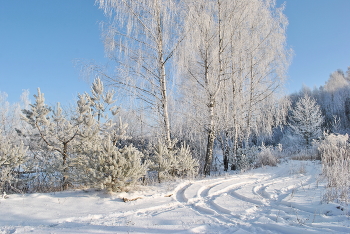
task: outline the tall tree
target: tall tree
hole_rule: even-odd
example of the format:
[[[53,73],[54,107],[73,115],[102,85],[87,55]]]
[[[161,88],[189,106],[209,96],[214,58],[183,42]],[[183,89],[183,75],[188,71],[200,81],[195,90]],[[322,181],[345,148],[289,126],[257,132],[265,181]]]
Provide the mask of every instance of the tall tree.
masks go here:
[[[126,0],[98,0],[96,1],[110,19],[109,24],[104,29],[104,38],[105,48],[110,59],[116,62],[116,70],[114,74],[110,75],[103,73],[103,78],[110,84],[134,95],[149,105],[153,113],[156,113],[158,123],[161,127],[163,138],[170,148],[171,142],[171,135],[169,111],[169,83],[172,83],[173,73],[171,70],[171,59],[176,51],[183,37],[181,35],[182,30],[183,10],[181,2],[174,0],[142,0],[138,1]]]
[[[222,21],[222,12],[226,7],[222,5],[222,1],[207,1],[199,0],[189,2],[189,14],[185,26],[187,33],[183,49],[183,56],[180,61],[185,73],[188,78],[184,83],[190,91],[187,93],[193,105],[197,105],[201,110],[200,112],[202,121],[200,121],[202,125],[206,130],[207,134],[207,142],[204,169],[206,175],[210,174],[211,165],[213,157],[213,148],[216,135],[217,116],[218,107],[217,109],[218,96],[222,87],[223,79],[223,71],[225,62],[224,55],[224,36],[223,32],[225,31],[223,24],[228,22]]]
[[[282,87],[288,62],[288,51],[285,46],[285,30],[287,22],[282,10],[275,7],[275,1],[265,1],[257,0],[251,1],[205,0],[189,1],[189,13],[185,23],[185,28],[191,28],[186,35],[183,46],[184,56],[179,58],[186,78],[184,89],[191,90],[186,94],[193,106],[200,109],[200,121],[207,133],[207,145],[204,169],[204,174],[209,174],[213,156],[214,142],[218,133],[223,132],[220,136],[225,136],[224,151],[229,153],[227,140],[232,133],[235,140],[234,147],[237,147],[239,139],[244,138],[248,141],[251,134],[270,130],[276,123],[277,118],[269,118],[270,123],[263,121],[264,125],[259,124],[264,117],[264,111],[266,107],[277,109],[276,94]],[[225,153],[225,169],[228,169],[228,153]]]
[[[271,135],[273,127],[280,125],[284,122],[288,105],[288,101],[283,98],[283,86],[291,52],[286,47],[286,29],[288,22],[283,13],[283,6],[280,8],[276,8],[275,1],[250,1],[246,8],[246,15],[244,19],[245,25],[238,32],[232,35],[234,39],[231,48],[236,56],[232,56],[233,65],[232,67],[236,68],[231,74],[232,97],[231,104],[231,127],[234,132],[231,133],[234,139],[234,157],[240,156],[236,153],[238,147],[249,147],[251,139],[255,139]]]

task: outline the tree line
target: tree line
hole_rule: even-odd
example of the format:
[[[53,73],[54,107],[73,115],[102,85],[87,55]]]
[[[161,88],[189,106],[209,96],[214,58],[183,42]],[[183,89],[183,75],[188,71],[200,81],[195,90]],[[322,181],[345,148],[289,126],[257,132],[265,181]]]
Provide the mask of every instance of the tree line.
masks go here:
[[[181,139],[193,147],[201,165],[202,172],[206,175],[210,175],[215,142],[219,140],[224,151],[224,166],[227,171],[230,164],[239,164],[238,149],[249,147],[254,139],[261,141],[271,136],[273,128],[284,122],[288,104],[282,97],[282,93],[285,76],[292,52],[286,46],[286,29],[288,22],[283,13],[283,6],[277,9],[275,1],[270,0],[236,1],[223,0],[167,1],[159,0],[145,1],[108,0],[97,2],[110,21],[103,26],[104,41],[107,54],[113,63],[111,70],[94,65],[87,68],[108,84],[133,99],[131,109],[139,108],[140,118],[147,118],[141,122],[157,127],[151,129],[152,135],[161,139],[170,147],[173,139]]]
[[[178,177],[209,175],[216,170],[245,170],[252,167],[277,163],[278,154],[289,145],[310,146],[315,139],[319,139],[324,131],[345,133],[350,120],[349,71],[345,74],[340,71],[333,73],[326,85],[312,91],[305,88],[301,92],[287,96],[283,94],[283,86],[292,51],[286,47],[286,29],[288,22],[283,13],[283,7],[277,8],[274,0],[197,0],[193,1],[151,0],[130,1],[126,0],[101,0],[95,2],[106,14],[107,22],[102,25],[102,32],[106,53],[110,61],[109,66],[90,64],[83,66],[94,78],[90,91],[79,95],[75,106],[63,109],[60,104],[49,106],[45,103],[44,95],[39,88],[34,103],[29,104],[27,91],[23,95],[22,104],[10,105],[2,94],[0,149],[0,186],[3,191],[49,191],[66,189],[72,187],[92,187],[115,191],[126,190],[137,183],[159,182]]]

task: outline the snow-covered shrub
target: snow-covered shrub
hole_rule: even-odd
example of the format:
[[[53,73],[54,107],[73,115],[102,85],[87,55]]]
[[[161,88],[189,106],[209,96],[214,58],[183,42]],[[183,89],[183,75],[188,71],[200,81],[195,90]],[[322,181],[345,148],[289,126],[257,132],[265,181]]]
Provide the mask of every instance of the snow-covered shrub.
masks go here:
[[[128,190],[128,187],[135,185],[140,179],[146,175],[148,168],[148,161],[142,163],[143,154],[132,146],[127,146],[121,149],[116,147],[108,137],[108,139],[104,139],[102,144],[93,146],[87,161],[88,165],[86,165],[87,181],[90,186],[102,189],[105,189],[109,192],[116,192]]]
[[[8,192],[11,190],[16,191],[17,190],[14,185],[18,178],[18,174],[20,169],[19,167],[25,162],[26,158],[26,149],[22,142],[15,144],[9,141],[6,137],[2,135],[0,130],[0,191],[3,192],[3,191]]]
[[[298,152],[301,147],[304,147],[304,140],[302,137],[302,136],[294,134],[290,129],[287,129],[283,134],[283,136],[279,143],[282,145],[283,145],[283,151],[287,151],[291,153],[289,154],[293,154],[297,152]]]
[[[281,154],[282,150],[282,145],[278,145],[277,147],[269,146],[265,146],[263,143],[262,146],[252,146],[248,148],[241,148],[237,150],[237,157],[235,166],[236,165],[237,165],[236,169],[243,171],[249,170],[250,169],[268,165],[271,166],[276,166],[279,161],[279,158]]]
[[[350,136],[346,135],[337,135],[331,134],[325,136],[324,140],[320,141],[318,147],[318,152],[321,157],[323,168],[323,174],[327,180],[327,189],[326,193],[324,197],[326,201],[330,201],[338,199],[343,202],[348,203],[350,194],[350,145],[348,141]]]
[[[291,160],[318,160],[322,159],[320,158],[317,150],[318,144],[315,140],[312,145],[308,147],[303,147],[297,148],[290,153],[288,154],[291,155]]]
[[[263,145],[260,147],[260,151],[257,156],[256,161],[255,163],[256,167],[267,166],[277,166],[277,165],[279,161],[277,155],[278,152],[282,152],[280,151],[282,150],[280,146],[276,149],[270,146],[267,146]]]
[[[310,145],[305,145],[305,141],[303,137],[300,135],[293,134],[293,133],[287,130],[280,142],[281,145],[283,145],[283,150],[281,153],[282,156],[286,158],[290,158],[294,160],[320,160],[320,159],[317,155],[317,147],[315,143],[317,142],[316,140],[312,140]]]
[[[199,164],[197,160],[193,159],[192,154],[188,146],[182,144],[178,150],[174,145],[170,150],[165,143],[159,142],[153,148],[153,154],[150,158],[152,162],[151,170],[157,171],[158,178],[158,182],[171,179],[175,177],[180,177],[193,176],[198,173]]]
[[[253,167],[255,162],[256,162],[257,156],[259,152],[259,147],[255,146],[251,146],[253,147],[243,148],[239,148],[237,151],[237,163],[236,161],[237,169],[243,171],[244,171],[248,170]]]
[[[194,159],[191,152],[190,148],[185,143],[181,145],[180,149],[178,149],[176,153],[177,165],[177,175],[183,177],[192,177],[198,174],[199,164],[198,160]]]

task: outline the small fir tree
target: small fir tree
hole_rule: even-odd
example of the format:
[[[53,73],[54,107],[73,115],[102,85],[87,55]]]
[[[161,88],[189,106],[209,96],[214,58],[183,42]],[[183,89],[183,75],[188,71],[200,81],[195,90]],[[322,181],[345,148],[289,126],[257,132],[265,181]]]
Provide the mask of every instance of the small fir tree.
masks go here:
[[[114,145],[109,137],[107,139],[103,139],[100,144],[94,145],[93,149],[89,149],[91,154],[88,161],[87,169],[88,181],[91,186],[96,188],[105,189],[109,192],[117,192],[126,190],[146,175],[148,168],[148,162],[142,163],[143,154],[132,146],[127,146],[121,149],[119,149]]]
[[[119,118],[119,123],[117,123],[107,115],[109,114],[116,115],[119,110],[113,103],[115,103],[113,91],[105,91],[101,80],[97,78],[92,85],[91,91],[91,95],[87,94],[79,95],[78,105],[79,115],[78,119],[84,123],[81,127],[79,136],[80,140],[76,150],[77,157],[75,159],[75,165],[82,173],[78,176],[82,183],[87,184],[92,187],[105,189],[109,192],[113,192],[122,191],[135,184],[140,178],[145,176],[148,169],[148,161],[142,162],[143,154],[132,146],[128,146],[121,149],[117,147],[117,143],[122,140],[129,139],[126,135],[127,124],[124,124]]]
[[[98,77],[93,83],[91,89],[91,94],[85,93],[78,96],[77,106],[74,112],[70,115],[64,115],[62,109],[58,103],[56,110],[45,104],[44,94],[38,88],[38,93],[35,97],[35,102],[29,110],[23,110],[24,115],[23,119],[27,121],[35,130],[34,134],[40,137],[41,145],[47,151],[47,155],[54,155],[53,160],[48,160],[50,165],[45,168],[42,168],[44,172],[49,173],[54,177],[61,175],[62,188],[65,189],[68,185],[81,184],[88,184],[93,187],[101,187],[110,191],[115,191],[122,190],[123,187],[133,184],[141,177],[145,175],[147,170],[147,163],[143,164],[140,161],[142,157],[141,153],[131,146],[121,149],[116,147],[118,141],[128,139],[125,135],[127,126],[119,118],[119,124],[116,123],[115,119],[110,118],[109,115],[115,116],[118,112],[118,108],[112,104],[115,103],[114,91],[105,91],[101,81]]]
[[[157,171],[158,180],[159,184],[162,180],[168,180],[176,177],[195,176],[198,172],[199,164],[197,160],[193,159],[192,154],[189,148],[186,144],[182,144],[179,149],[175,147],[174,141],[171,148],[168,148],[166,144],[159,141],[153,148],[153,154],[151,160],[153,163],[150,170]]]
[[[35,132],[33,132],[33,137],[35,134],[40,137],[42,146],[46,151],[54,154],[55,160],[51,161],[49,167],[55,167],[56,171],[62,175],[61,181],[63,190],[72,182],[69,179],[69,172],[71,168],[70,161],[71,158],[74,153],[74,147],[76,143],[76,139],[79,133],[79,127],[82,123],[73,118],[68,117],[63,114],[63,110],[58,102],[55,111],[45,103],[44,93],[43,95],[38,87],[38,94],[34,95],[35,99],[35,103],[30,105],[30,110],[23,110],[23,118],[27,123],[31,125]]]
[[[322,134],[322,125],[324,120],[319,106],[313,98],[310,98],[307,94],[296,103],[296,107],[292,110],[289,125],[296,135],[300,135],[304,140],[306,145],[309,146],[311,145],[313,139],[319,138]]]

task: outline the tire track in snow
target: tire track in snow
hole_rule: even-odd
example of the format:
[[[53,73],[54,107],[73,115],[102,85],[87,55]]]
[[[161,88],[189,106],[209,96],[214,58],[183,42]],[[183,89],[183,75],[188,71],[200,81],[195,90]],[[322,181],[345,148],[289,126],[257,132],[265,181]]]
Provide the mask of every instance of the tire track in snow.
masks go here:
[[[227,223],[232,223],[233,225],[237,225],[244,229],[248,230],[249,224],[241,220],[241,215],[233,213],[233,211],[226,208],[222,205],[217,202],[217,199],[221,197],[222,195],[230,192],[248,184],[253,184],[270,178],[270,176],[264,177],[259,176],[246,174],[247,175],[235,175],[227,179],[219,181],[215,181],[209,184],[203,184],[202,186],[198,186],[198,184],[202,183],[201,181],[192,183],[185,186],[178,190],[176,197],[177,201],[181,203],[203,216],[210,217],[217,222],[227,225]],[[192,189],[196,188],[196,192],[193,191],[189,193],[190,197],[186,196],[187,191]]]
[[[317,225],[307,224],[305,220],[315,213],[306,207],[286,201],[295,191],[309,187],[317,180],[313,177],[304,175],[296,178],[287,173],[284,167],[276,171],[272,174],[259,177],[259,175],[234,175],[229,178],[218,181],[217,179],[210,183],[205,185],[203,181],[193,182],[183,187],[176,193],[177,201],[194,210],[201,215],[205,216],[209,216],[220,223],[231,223],[249,231],[252,225],[258,227],[267,231],[271,228],[287,233],[292,233],[298,230],[302,232],[306,230],[302,227],[309,227],[313,229],[311,233],[322,232],[326,230],[335,232],[340,231],[336,228],[329,227],[321,223],[329,221],[327,218],[318,218],[319,223]],[[256,214],[251,214],[252,218],[236,213],[224,204],[223,199],[227,203],[241,201],[251,204],[249,211]],[[295,227],[291,228],[287,225],[278,223],[282,218],[287,223],[299,222],[300,227]],[[261,217],[268,219],[267,223],[272,224],[262,224]],[[227,194],[230,198],[220,199]],[[297,217],[298,215],[304,217],[304,221]],[[278,216],[281,211],[281,217]],[[342,228],[339,230],[346,230]]]
[[[263,233],[271,231],[285,233],[307,233],[305,228],[309,228],[310,233],[324,233],[325,231],[337,233],[346,230],[350,230],[343,227],[328,226],[329,219],[326,217],[318,217],[318,223],[306,223],[301,220],[299,225],[295,218],[297,214],[301,217],[311,217],[312,213],[302,206],[297,204],[287,203],[286,199],[290,197],[293,192],[308,186],[316,180],[310,177],[305,176],[294,178],[287,175],[283,175],[279,171],[270,175],[252,174],[234,175],[224,179],[222,178],[200,181],[194,181],[182,183],[175,188],[172,198],[168,198],[168,203],[163,203],[156,206],[139,208],[143,201],[141,200],[134,202],[137,206],[135,210],[98,217],[94,217],[94,221],[89,221],[82,216],[80,222],[86,222],[96,224],[102,224],[106,221],[111,222],[116,219],[122,220],[124,217],[141,216],[145,216],[152,217],[163,214],[167,215],[167,212],[177,212],[179,208],[190,209],[198,215],[213,220],[213,222],[226,227],[232,230],[243,230],[249,232],[259,230],[258,233]],[[241,213],[239,213],[233,208],[224,204],[227,203],[244,203],[248,208]],[[276,213],[281,214],[276,216]]]
[[[329,227],[329,218],[321,216],[317,217],[317,221],[322,223],[314,223],[311,219],[315,219],[317,210],[299,204],[294,202],[285,201],[286,198],[293,198],[293,194],[295,191],[302,190],[304,191],[310,188],[317,181],[315,177],[305,175],[300,178],[295,178],[287,176],[279,179],[274,179],[268,183],[264,183],[260,185],[253,187],[252,192],[259,195],[267,202],[264,203],[247,197],[238,193],[239,189],[230,192],[230,195],[241,200],[259,205],[263,205],[267,217],[271,220],[277,220],[278,216],[276,217],[272,215],[272,211],[278,210],[278,214],[281,210],[289,215],[288,216],[279,218],[284,218],[287,220],[296,219],[296,223],[301,226],[308,227],[312,229],[311,233],[315,233],[316,230],[321,233],[326,231],[335,233],[342,232],[350,233],[350,228],[342,227]],[[286,233],[295,233],[292,227],[290,231],[276,222],[276,224],[263,225],[256,223],[258,227],[275,227],[276,230],[282,230]],[[273,187],[273,191],[278,191],[281,193],[276,195],[271,191],[269,191],[270,187]],[[275,189],[277,185],[278,190]],[[257,221],[258,219],[253,220]]]
[[[215,198],[221,195],[225,191],[227,191],[234,187],[242,185],[244,183],[238,183],[232,184],[232,181],[236,181],[240,178],[235,177],[231,177],[231,178],[223,180],[213,182],[208,185],[200,181],[189,184],[177,190],[176,197],[175,195],[177,201],[192,210],[196,212],[200,215],[212,218],[214,221],[226,226],[229,224],[233,225],[237,225],[237,223],[241,223],[238,216],[232,215],[230,210],[228,210],[220,206],[215,203]],[[191,190],[192,188],[196,188],[196,190],[188,193],[190,197],[186,197],[187,190]],[[211,190],[217,187],[219,188],[216,192],[211,195]],[[203,183],[204,184],[199,186],[197,185]],[[220,188],[222,186],[224,188]]]

